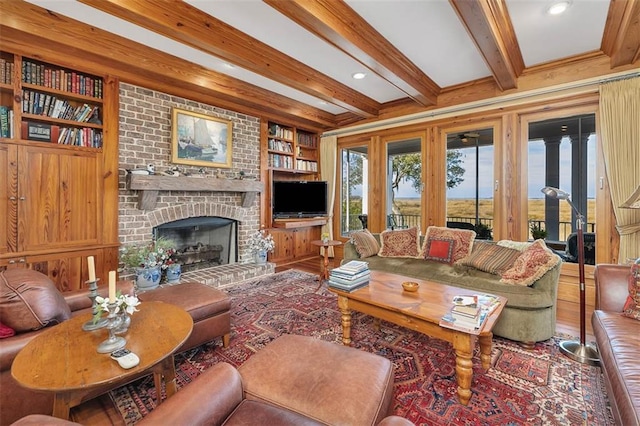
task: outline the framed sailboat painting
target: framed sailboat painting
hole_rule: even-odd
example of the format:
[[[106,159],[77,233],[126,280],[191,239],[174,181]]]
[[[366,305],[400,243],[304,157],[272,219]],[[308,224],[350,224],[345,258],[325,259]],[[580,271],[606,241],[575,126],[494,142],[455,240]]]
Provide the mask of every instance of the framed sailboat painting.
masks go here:
[[[232,158],[232,121],[226,120],[173,107],[172,114],[172,162],[176,164],[211,167],[231,168]]]

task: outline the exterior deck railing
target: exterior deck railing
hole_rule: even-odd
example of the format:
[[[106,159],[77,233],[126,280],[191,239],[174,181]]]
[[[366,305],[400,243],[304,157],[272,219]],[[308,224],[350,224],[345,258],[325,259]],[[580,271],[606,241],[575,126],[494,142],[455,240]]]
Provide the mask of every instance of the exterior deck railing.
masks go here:
[[[408,214],[389,214],[387,217],[387,226],[397,228],[406,228],[414,226],[419,226],[421,223],[421,216]],[[572,233],[572,222],[562,221],[559,224],[559,241],[566,241],[567,237]],[[349,217],[348,230],[342,230],[347,232],[351,230],[362,229],[362,223],[355,214]],[[447,217],[447,221],[456,222],[462,222],[475,224],[476,220],[475,217],[466,217],[453,216]],[[535,225],[544,229],[545,227],[545,220],[528,220],[528,227]],[[480,223],[488,226],[493,229],[493,218],[479,218]],[[585,232],[595,232],[595,223],[590,222],[586,223]]]

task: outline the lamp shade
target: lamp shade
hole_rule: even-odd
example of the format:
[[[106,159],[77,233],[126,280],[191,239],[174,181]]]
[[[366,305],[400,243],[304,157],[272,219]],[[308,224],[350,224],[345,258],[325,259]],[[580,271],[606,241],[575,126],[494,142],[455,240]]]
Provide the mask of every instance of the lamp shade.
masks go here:
[[[566,200],[570,199],[570,194],[565,191],[562,190],[557,188],[547,186],[541,189],[541,192],[545,194],[547,197],[555,199],[562,199]]]

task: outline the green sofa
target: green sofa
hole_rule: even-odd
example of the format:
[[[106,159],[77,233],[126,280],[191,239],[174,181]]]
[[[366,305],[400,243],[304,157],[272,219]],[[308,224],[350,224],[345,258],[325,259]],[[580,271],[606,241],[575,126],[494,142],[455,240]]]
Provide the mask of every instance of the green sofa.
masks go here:
[[[529,287],[500,283],[500,276],[481,271],[469,266],[451,265],[430,260],[411,258],[388,258],[375,255],[361,259],[368,262],[370,270],[379,270],[432,281],[480,292],[484,292],[504,296],[509,300],[493,330],[494,335],[520,342],[527,346],[533,345],[535,342],[547,340],[554,335],[556,323],[556,309],[557,291],[561,266],[560,262]],[[353,243],[349,241],[344,244],[344,256],[343,263],[360,258]],[[380,242],[380,234],[372,234],[376,239]]]

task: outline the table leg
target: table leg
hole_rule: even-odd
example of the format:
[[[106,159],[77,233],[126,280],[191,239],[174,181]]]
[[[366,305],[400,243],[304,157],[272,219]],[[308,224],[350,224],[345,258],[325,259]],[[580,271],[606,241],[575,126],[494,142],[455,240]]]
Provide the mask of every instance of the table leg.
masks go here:
[[[343,336],[342,340],[344,345],[349,346],[351,342],[350,333],[351,335],[351,311],[348,305],[348,299],[343,296],[338,296],[338,306],[341,313],[341,320],[343,332]]]
[[[52,415],[57,418],[68,420],[70,412],[70,401],[71,395],[67,392],[55,392],[54,397],[53,410]]]
[[[490,334],[479,336],[479,340],[481,361],[483,369],[486,371],[490,368],[491,364],[492,340],[493,333],[488,333]]]
[[[172,396],[177,392],[177,383],[176,379],[174,357],[172,353],[171,355],[164,359],[162,363],[164,371],[164,380],[167,399]]]
[[[324,279],[328,279],[329,277],[329,272],[328,267],[329,263],[328,256],[328,246],[325,246],[324,249],[324,264],[323,273]]]
[[[453,340],[453,345],[456,357],[456,376],[458,387],[458,394],[459,400],[462,405],[467,405],[472,394],[471,389],[472,376],[473,372],[472,367],[472,338],[470,335],[463,333],[455,333]]]

